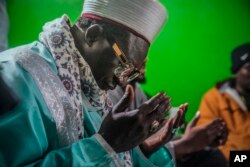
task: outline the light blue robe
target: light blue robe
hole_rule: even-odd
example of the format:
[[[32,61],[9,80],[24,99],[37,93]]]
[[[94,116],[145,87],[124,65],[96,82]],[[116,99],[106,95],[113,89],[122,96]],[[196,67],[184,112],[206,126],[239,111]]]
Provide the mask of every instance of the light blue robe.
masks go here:
[[[19,47],[0,53],[0,73],[6,82],[21,98],[21,102],[11,111],[4,112],[0,110],[0,166],[50,166],[48,167],[58,166],[123,166],[124,164],[120,154],[116,154],[100,135],[96,135],[103,119],[98,114],[88,103],[83,96],[84,126],[84,138],[72,144],[65,146],[60,145],[59,139],[64,132],[59,132],[60,127],[58,123],[58,118],[54,115],[59,113],[53,113],[44,94],[49,96],[53,93],[53,89],[47,91],[41,89],[37,83],[41,81],[44,86],[50,82],[45,78],[49,75],[43,72],[43,64],[36,64],[30,60],[22,63],[29,64],[31,69],[36,69],[37,73],[41,73],[42,78],[35,80],[33,75],[18,62],[20,56],[17,51],[24,49]],[[145,157],[138,147],[131,150],[132,156],[133,166],[160,166],[173,167],[173,162],[170,153],[164,148],[159,149],[148,158]],[[34,43],[24,46],[36,54],[35,55],[40,59],[44,60],[45,64],[49,67],[52,74],[56,76],[57,70],[55,63],[48,49],[38,42]],[[53,85],[56,87],[60,87],[60,85]],[[61,97],[55,97],[56,99]]]

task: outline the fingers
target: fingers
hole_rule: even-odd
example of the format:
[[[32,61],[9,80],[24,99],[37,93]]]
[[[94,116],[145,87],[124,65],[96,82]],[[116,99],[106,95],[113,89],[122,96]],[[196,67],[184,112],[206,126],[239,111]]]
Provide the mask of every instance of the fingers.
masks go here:
[[[125,92],[125,94],[128,94],[129,99],[129,103],[130,103],[134,100],[134,96],[135,96],[134,90],[132,86],[133,85],[129,85],[129,83],[126,87]]]
[[[162,101],[159,106],[154,110],[159,112],[157,113],[163,114],[161,115],[165,116],[165,112],[169,110],[171,108],[170,104],[171,102],[171,98],[170,97],[166,97],[166,100]]]
[[[183,113],[183,111],[180,107],[176,115],[173,119],[173,127],[174,129],[178,128],[179,123],[182,115]]]
[[[211,144],[208,144],[212,147],[217,147],[221,145],[224,145],[227,141],[227,137],[228,135],[226,131],[221,137],[217,137],[216,139],[211,142]]]
[[[228,133],[227,130],[226,126],[222,119],[218,118],[212,121],[205,127],[207,130],[207,134],[209,139],[211,143],[211,146],[217,147],[218,146],[225,143],[226,142]]]
[[[181,114],[181,118],[180,119],[178,127],[179,125],[179,127],[183,125],[185,122],[185,115],[188,109],[188,103],[184,103],[186,104],[182,104],[180,107],[183,111]]]
[[[188,125],[188,128],[190,128],[194,127],[197,123],[200,117],[200,112],[198,111],[195,116],[192,120]]]
[[[162,101],[166,100],[167,96],[166,98],[165,93],[161,92],[163,93],[159,93],[147,101],[140,107],[144,108],[142,109],[145,115],[146,114],[150,114]]]
[[[164,127],[163,126],[164,129],[162,139],[165,143],[163,144],[165,144],[169,141],[170,141],[173,136],[172,132],[173,128],[173,119],[168,119],[170,120],[167,120]]]
[[[130,68],[126,68],[128,69],[124,69],[126,70],[122,72],[119,77],[119,83],[123,86],[125,86],[127,83],[127,76],[128,78],[129,74],[132,74],[130,73],[134,70]]]
[[[189,104],[187,103],[183,103],[185,104],[181,104],[180,107],[181,108],[185,111],[187,111]]]
[[[224,128],[223,121],[221,119],[217,118],[218,119],[215,119],[212,121],[207,125],[206,126],[205,128],[208,130],[209,135],[215,134],[216,136],[221,135],[222,131],[225,127]]]
[[[179,127],[183,124],[184,124],[185,120],[185,114],[188,108],[188,103],[187,103],[180,105],[180,106],[178,110],[177,114],[174,118],[174,129],[178,128]]]
[[[226,131],[224,131],[218,139],[219,141],[219,145],[224,145],[226,143],[228,135],[228,132]]]
[[[123,96],[120,100],[114,107],[114,113],[117,113],[124,112],[126,108],[128,108],[132,101],[133,101],[134,97],[134,91],[132,86],[131,85],[127,85],[126,88],[125,92]]]
[[[158,137],[156,138],[158,142],[159,145],[163,145],[167,143],[167,141],[171,139],[172,135],[173,124],[173,120],[171,119],[164,119],[162,122],[163,125],[154,135]]]
[[[228,135],[228,131],[226,130],[224,131],[219,135],[217,135],[215,139],[211,142],[210,146],[215,147],[219,147],[217,146],[224,145],[226,143]]]
[[[208,129],[216,129],[217,133],[220,134],[221,132],[220,128],[221,129],[226,129],[226,127],[224,122],[221,118],[217,118],[213,120],[209,123],[205,125],[205,128]]]
[[[228,135],[228,131],[225,123],[223,121],[222,124],[220,127],[220,132],[222,133],[218,134],[219,142],[220,145],[224,145],[226,143]]]
[[[161,102],[151,113],[146,116],[150,119],[149,120],[153,121],[151,120],[158,120],[160,121],[165,118],[165,114],[167,110],[168,111],[171,107],[170,105],[171,99],[170,97],[166,97],[166,99]]]
[[[171,138],[171,133],[173,126],[172,119],[164,119],[161,124],[162,124],[162,126],[156,133],[149,135],[151,136],[144,141],[144,145],[146,146],[148,150],[155,150],[157,149],[168,142]]]
[[[215,127],[212,127],[208,129],[207,128],[207,133],[209,137],[214,138],[215,138],[222,133],[218,131],[218,127],[214,126]]]

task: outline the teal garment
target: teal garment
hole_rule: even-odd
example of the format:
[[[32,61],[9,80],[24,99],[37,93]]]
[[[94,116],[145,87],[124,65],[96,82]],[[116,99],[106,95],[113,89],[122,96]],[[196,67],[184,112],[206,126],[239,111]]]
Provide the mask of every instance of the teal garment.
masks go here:
[[[0,110],[0,166],[61,166],[116,166],[113,153],[105,147],[95,135],[99,128],[102,120],[98,113],[91,108],[87,101],[83,100],[84,122],[85,134],[84,138],[71,145],[63,147],[59,145],[58,137],[55,120],[50,112],[45,100],[32,76],[17,63],[15,57],[19,55],[12,54],[19,48],[16,48],[0,53],[0,73],[8,85],[18,94],[22,101],[11,111],[5,113]],[[133,166],[164,166],[168,167],[173,166],[172,159],[168,151],[162,148],[157,151],[148,159],[141,153],[139,148],[132,149]],[[39,42],[35,42],[27,46],[45,60],[52,70],[54,74],[57,74],[57,69],[53,59],[49,51]],[[122,159],[119,164],[123,164]],[[121,157],[120,153],[117,157]]]

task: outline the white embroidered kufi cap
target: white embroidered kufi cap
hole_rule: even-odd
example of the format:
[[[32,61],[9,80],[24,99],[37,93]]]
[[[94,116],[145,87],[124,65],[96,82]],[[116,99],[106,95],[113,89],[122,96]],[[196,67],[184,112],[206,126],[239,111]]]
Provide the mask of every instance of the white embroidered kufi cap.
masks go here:
[[[103,21],[107,21],[115,23],[122,26],[126,28],[130,31],[143,38],[148,42],[151,43],[163,25],[166,19],[167,14],[166,10],[163,5],[162,5],[156,0],[85,0],[84,3],[82,16],[87,18],[102,19]]]

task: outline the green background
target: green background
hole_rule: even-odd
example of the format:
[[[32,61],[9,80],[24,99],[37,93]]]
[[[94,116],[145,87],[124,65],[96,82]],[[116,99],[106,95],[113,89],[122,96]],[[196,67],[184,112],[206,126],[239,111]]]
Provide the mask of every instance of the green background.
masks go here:
[[[194,113],[197,111],[202,95],[218,81],[230,76],[230,53],[233,48],[240,44],[250,41],[250,0],[160,0],[168,9],[169,16],[164,28],[153,43],[150,49],[146,75],[147,83],[143,85],[143,89],[150,95],[153,95],[159,91],[165,90],[172,99],[172,104],[175,106],[185,102],[189,102],[190,106],[186,119],[190,120]],[[10,21],[9,44],[12,47],[22,44],[28,43],[37,39],[44,23],[62,15],[64,13],[68,14],[73,22],[74,22],[79,15],[82,8],[82,0],[7,0],[8,9]]]

